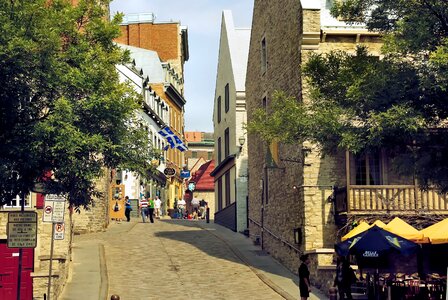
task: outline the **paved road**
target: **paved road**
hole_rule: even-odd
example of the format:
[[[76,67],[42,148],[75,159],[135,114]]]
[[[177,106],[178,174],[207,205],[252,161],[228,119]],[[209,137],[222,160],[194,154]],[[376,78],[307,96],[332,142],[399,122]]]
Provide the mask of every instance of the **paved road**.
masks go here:
[[[111,224],[117,228],[106,233],[92,234],[79,237],[79,242],[85,242],[89,239],[93,239],[104,244],[108,281],[108,294],[119,294],[122,300],[155,299],[255,299],[284,299],[275,292],[255,275],[248,266],[239,259],[227,244],[208,231],[198,227],[195,221],[173,220],[156,220],[155,224],[145,223],[133,223]]]

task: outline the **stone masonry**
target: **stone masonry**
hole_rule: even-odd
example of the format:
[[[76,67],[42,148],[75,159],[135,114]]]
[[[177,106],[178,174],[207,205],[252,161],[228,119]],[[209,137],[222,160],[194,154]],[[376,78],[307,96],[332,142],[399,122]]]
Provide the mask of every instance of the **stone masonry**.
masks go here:
[[[250,235],[255,240],[260,238],[264,249],[290,269],[296,273],[299,263],[298,257],[300,253],[309,253],[312,259],[311,276],[312,283],[326,292],[334,277],[333,246],[337,239],[337,228],[334,221],[333,203],[329,200],[335,186],[345,186],[345,154],[322,158],[316,146],[308,142],[291,146],[278,145],[278,156],[273,163],[268,146],[254,135],[249,135],[249,201]],[[248,116],[249,123],[255,109],[263,107],[263,98],[267,99],[267,111],[274,91],[279,90],[302,101],[309,101],[308,88],[305,79],[300,76],[301,65],[306,62],[312,53],[326,53],[332,50],[342,50],[354,53],[357,45],[366,45],[371,53],[380,56],[381,41],[377,35],[361,30],[357,31],[327,30],[321,23],[321,9],[314,7],[301,7],[300,1],[271,1],[262,0],[255,1],[246,85]],[[266,42],[267,64],[266,71],[263,73],[261,47],[263,38]],[[294,231],[298,231],[298,242],[294,238]],[[277,145],[270,145],[272,150]]]

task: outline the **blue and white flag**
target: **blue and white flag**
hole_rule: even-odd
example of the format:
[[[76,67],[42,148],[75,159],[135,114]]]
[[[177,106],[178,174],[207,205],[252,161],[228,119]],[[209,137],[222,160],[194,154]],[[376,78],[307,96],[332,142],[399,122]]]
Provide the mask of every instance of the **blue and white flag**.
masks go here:
[[[176,148],[182,152],[183,152],[189,149],[186,146],[178,136],[177,137],[167,125],[166,127],[162,128],[159,132],[167,141],[169,144],[163,149],[167,151],[169,147],[174,148]]]

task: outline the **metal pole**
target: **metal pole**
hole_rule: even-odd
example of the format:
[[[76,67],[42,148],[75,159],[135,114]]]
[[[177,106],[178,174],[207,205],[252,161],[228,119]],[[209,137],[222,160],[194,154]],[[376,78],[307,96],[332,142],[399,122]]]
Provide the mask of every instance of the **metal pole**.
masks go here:
[[[48,296],[47,299],[51,299],[50,295],[51,289],[52,268],[52,264],[54,245],[54,239],[55,223],[52,223],[51,243],[50,253],[49,272],[48,283],[47,292]]]
[[[17,294],[17,300],[20,300],[21,288],[21,281],[22,263],[22,248],[19,248],[19,254],[18,269]],[[21,212],[24,212],[25,200],[25,195],[23,192],[21,199],[22,197],[21,206]]]

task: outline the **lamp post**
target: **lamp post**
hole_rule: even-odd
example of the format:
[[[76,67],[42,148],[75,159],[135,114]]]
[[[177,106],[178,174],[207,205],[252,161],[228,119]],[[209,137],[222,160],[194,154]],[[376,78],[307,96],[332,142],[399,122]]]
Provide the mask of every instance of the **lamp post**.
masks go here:
[[[238,140],[240,149],[239,148],[240,152],[242,152],[243,146],[245,143],[245,138],[244,136],[240,136]]]

